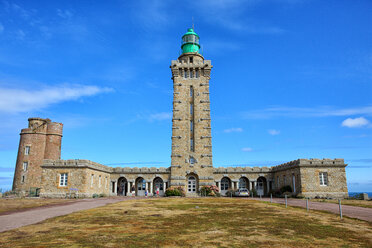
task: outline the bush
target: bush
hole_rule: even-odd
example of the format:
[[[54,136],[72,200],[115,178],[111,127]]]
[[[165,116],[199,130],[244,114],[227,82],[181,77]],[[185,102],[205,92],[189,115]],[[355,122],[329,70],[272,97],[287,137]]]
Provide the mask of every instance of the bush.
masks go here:
[[[185,196],[185,193],[183,187],[177,186],[179,187],[174,186],[170,186],[172,187],[167,188],[165,192],[165,195],[168,196],[183,196],[181,197]]]
[[[203,196],[211,196],[215,197],[216,196],[220,196],[218,187],[214,185],[213,186],[209,186],[209,185],[207,186],[202,186],[200,190],[200,195]]]
[[[256,189],[252,189],[250,192],[250,196],[254,195],[252,196],[256,197],[257,196],[257,192]]]
[[[293,192],[292,189],[292,187],[288,185],[286,185],[287,186],[283,186],[281,189],[280,187],[280,193],[282,194],[286,192]]]
[[[227,189],[226,196],[231,197],[235,197],[235,192],[238,190],[229,189],[228,191]]]
[[[98,194],[94,193],[92,196],[92,198],[98,198],[100,196]]]

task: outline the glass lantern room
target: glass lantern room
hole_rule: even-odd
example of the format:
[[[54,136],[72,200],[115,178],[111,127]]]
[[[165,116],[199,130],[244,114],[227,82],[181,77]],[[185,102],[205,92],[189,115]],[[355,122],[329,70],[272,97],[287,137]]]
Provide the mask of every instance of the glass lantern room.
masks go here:
[[[200,39],[198,35],[196,34],[192,28],[191,28],[183,35],[182,40],[182,46],[181,44],[182,53],[199,53],[200,48],[199,39]]]

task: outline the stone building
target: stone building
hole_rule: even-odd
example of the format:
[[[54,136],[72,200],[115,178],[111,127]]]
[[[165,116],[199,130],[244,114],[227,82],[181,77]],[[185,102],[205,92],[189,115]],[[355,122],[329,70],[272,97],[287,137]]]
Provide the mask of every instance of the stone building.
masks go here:
[[[182,38],[182,53],[177,60],[171,62],[171,68],[173,84],[173,105],[171,166],[167,168],[128,168],[119,167],[113,168],[87,160],[60,160],[61,152],[62,124],[54,122],[48,119],[34,118],[29,118],[29,128],[22,129],[13,185],[13,190],[26,192],[35,187],[40,189],[40,197],[64,197],[69,194],[76,194],[82,197],[90,197],[94,194],[117,195],[128,196],[135,195],[140,196],[146,193],[153,195],[158,189],[160,195],[164,195],[165,189],[171,186],[177,186],[184,187],[187,196],[196,196],[201,186],[208,185],[217,185],[223,195],[230,189],[246,188],[250,190],[256,190],[259,195],[266,195],[285,186],[291,186],[293,195],[301,194],[306,197],[322,197],[343,198],[348,196],[345,169],[346,165],[343,159],[299,159],[273,167],[213,167],[209,88],[209,83],[212,66],[210,60],[206,60],[199,52],[199,36],[190,28]]]

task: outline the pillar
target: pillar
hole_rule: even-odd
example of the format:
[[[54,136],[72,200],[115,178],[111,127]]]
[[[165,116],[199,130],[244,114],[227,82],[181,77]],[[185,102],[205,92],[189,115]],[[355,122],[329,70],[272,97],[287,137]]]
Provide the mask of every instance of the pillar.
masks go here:
[[[166,187],[166,182],[163,182],[163,189],[165,193]]]
[[[131,186],[130,188],[130,183],[128,180],[127,185],[127,194],[125,195],[129,196],[130,194]]]
[[[150,185],[150,194],[153,194],[153,183],[151,180]]]
[[[117,194],[117,181],[115,181],[114,184],[114,192],[116,196]]]
[[[249,180],[248,185],[248,190],[251,191],[252,189],[251,182]]]
[[[221,181],[219,181],[218,184],[219,192],[221,192]]]

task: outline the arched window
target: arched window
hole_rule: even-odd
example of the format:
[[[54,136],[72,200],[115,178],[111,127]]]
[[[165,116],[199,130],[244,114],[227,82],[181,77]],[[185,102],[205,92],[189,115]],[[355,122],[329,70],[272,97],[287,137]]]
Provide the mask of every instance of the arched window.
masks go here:
[[[225,177],[225,179],[224,177],[221,181],[221,191],[228,190],[229,188],[229,179]]]
[[[247,184],[246,179],[242,177],[242,178],[239,179],[239,189],[246,188],[247,188]]]

